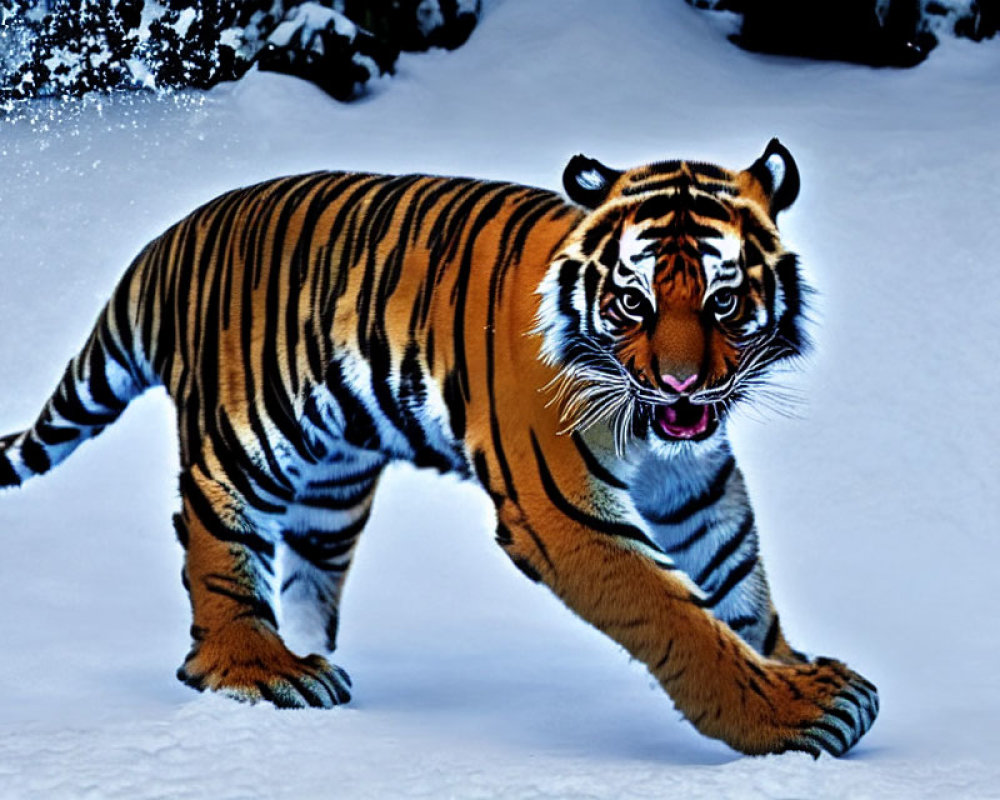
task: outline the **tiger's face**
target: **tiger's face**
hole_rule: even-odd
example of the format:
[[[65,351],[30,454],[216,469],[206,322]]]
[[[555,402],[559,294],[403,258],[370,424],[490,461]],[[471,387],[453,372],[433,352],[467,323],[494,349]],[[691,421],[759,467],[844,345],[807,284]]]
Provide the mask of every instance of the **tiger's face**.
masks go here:
[[[555,386],[567,429],[584,429],[603,419],[610,422],[618,449],[623,450],[629,438],[654,436],[668,443],[701,441],[713,436],[733,404],[764,388],[767,370],[777,362],[800,353],[804,343],[800,329],[802,288],[794,256],[782,247],[774,219],[798,194],[798,172],[790,153],[774,139],[763,155],[749,169],[735,172],[700,163],[664,162],[621,173],[579,155],[568,164],[563,180],[570,198],[591,210],[567,242],[540,287],[539,330],[544,333],[543,357],[561,370]]]

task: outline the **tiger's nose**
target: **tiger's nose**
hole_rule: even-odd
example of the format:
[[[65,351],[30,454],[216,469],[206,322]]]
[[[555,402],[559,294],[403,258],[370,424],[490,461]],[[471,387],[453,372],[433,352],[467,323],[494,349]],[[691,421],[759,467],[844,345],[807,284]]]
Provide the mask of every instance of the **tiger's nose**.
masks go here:
[[[686,378],[682,379],[670,374],[665,373],[660,376],[663,383],[678,393],[683,393],[697,381],[697,373],[690,374]]]

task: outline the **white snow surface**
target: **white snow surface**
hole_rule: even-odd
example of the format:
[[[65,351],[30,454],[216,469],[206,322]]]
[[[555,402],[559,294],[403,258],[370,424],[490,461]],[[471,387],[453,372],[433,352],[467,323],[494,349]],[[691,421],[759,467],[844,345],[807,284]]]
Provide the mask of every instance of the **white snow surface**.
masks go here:
[[[733,422],[733,439],[754,500],[775,600],[793,644],[847,661],[881,687],[882,716],[848,758],[742,757],[687,725],[640,665],[518,573],[494,544],[490,505],[474,486],[400,466],[385,479],[346,590],[337,660],[354,678],[354,702],[332,711],[279,711],[194,693],[173,679],[188,646],[189,616],[170,516],[177,506],[175,423],[162,389],[138,400],[119,423],[56,470],[0,497],[0,798],[720,798],[1000,798],[1000,636],[996,620],[1000,457],[998,312],[1000,289],[1000,42],[947,41],[911,72],[811,63],[744,53],[725,42],[712,16],[663,0],[494,0],[469,43],[455,52],[401,57],[397,74],[358,103],[340,106],[307,82],[259,72],[205,94],[147,95],[31,106],[24,117],[0,124],[0,432],[30,425],[129,261],[147,240],[218,192],[272,176],[323,168],[472,175],[558,188],[563,165],[579,151],[620,167],[676,156],[746,166],[776,134],[799,160],[803,193],[779,222],[815,287],[816,352],[795,382],[807,398],[797,419],[747,414]]]

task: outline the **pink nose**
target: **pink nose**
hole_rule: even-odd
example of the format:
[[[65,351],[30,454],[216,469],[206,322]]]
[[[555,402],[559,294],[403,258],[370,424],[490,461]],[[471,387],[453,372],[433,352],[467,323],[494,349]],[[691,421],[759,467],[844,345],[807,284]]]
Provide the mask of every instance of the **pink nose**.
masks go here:
[[[683,392],[694,384],[697,379],[697,374],[693,374],[682,381],[674,376],[669,374],[662,374],[661,379],[665,384],[679,393]]]

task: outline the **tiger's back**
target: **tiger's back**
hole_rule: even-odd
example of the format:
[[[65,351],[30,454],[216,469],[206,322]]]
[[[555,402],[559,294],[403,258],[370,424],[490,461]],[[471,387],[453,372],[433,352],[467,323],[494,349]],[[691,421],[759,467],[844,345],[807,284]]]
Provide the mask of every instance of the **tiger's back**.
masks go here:
[[[468,344],[489,327],[497,306],[483,291],[497,295],[525,252],[544,262],[581,215],[555,194],[513,185],[436,177],[322,173],[277,180],[225,195],[197,211],[156,240],[133,269],[135,308],[129,313],[129,327],[144,331],[141,353],[179,406],[182,425],[182,450],[225,434],[212,428],[231,429],[249,451],[290,443],[299,462],[321,461],[336,440],[447,470],[469,468],[463,449],[471,382],[469,361],[478,356]],[[254,452],[254,458],[270,461],[271,454]]]

